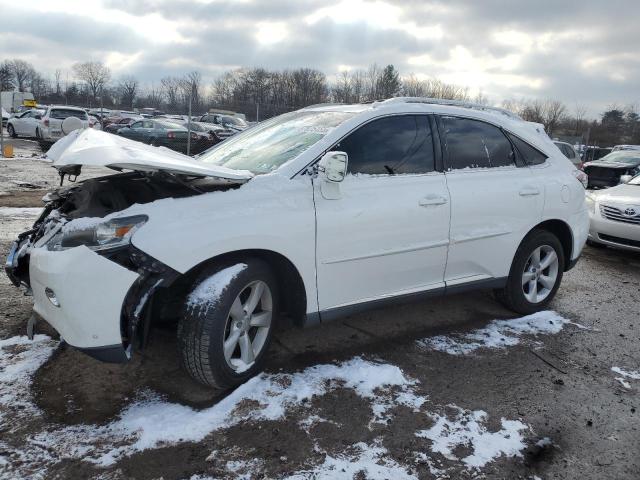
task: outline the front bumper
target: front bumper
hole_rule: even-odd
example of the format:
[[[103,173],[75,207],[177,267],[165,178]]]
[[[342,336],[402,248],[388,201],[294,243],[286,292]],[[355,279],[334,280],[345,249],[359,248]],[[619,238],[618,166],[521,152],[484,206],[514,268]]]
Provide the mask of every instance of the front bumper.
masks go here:
[[[101,360],[120,361],[126,359],[121,332],[121,315],[123,304],[129,290],[139,275],[97,254],[86,247],[81,246],[62,251],[49,251],[44,248],[32,248],[29,263],[29,276],[34,299],[34,310],[57,330],[67,343]],[[52,295],[58,305],[53,304]]]
[[[590,228],[588,237],[590,241],[609,246],[631,251],[640,252],[640,225],[636,225],[607,219],[602,216],[600,212],[599,205],[596,205],[595,212],[590,213]]]

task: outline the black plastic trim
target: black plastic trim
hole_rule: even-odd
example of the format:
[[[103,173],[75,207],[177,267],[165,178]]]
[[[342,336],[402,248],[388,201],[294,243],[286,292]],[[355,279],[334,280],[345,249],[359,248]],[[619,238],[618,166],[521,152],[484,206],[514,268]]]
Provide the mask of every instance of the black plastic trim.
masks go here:
[[[336,320],[359,313],[379,308],[421,301],[425,299],[460,293],[471,290],[504,288],[507,283],[508,277],[503,277],[474,281],[458,285],[440,287],[424,291],[377,299],[370,301],[334,308],[306,314],[303,324],[304,327],[311,327],[323,323]]]
[[[83,348],[73,347],[97,360],[108,363],[126,363],[129,359],[123,346],[124,345],[110,345],[110,346]]]
[[[568,271],[575,267],[575,266],[580,259],[582,257],[578,256],[577,258],[568,261],[566,267],[564,271]]]

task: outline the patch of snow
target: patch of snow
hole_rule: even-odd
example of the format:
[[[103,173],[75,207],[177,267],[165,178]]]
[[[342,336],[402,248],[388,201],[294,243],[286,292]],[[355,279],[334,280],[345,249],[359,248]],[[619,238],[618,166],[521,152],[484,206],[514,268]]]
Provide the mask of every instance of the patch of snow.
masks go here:
[[[84,230],[88,230],[94,228],[98,225],[106,220],[106,218],[98,217],[82,217],[80,218],[74,219],[64,224],[62,228],[62,232],[67,233]]]
[[[39,434],[33,440],[60,451],[61,456],[81,457],[103,466],[111,465],[123,456],[164,444],[188,441],[200,441],[211,432],[249,420],[277,420],[284,417],[288,408],[305,403],[315,395],[322,395],[339,386],[352,389],[361,397],[370,400],[376,400],[385,394],[379,390],[391,388],[402,391],[417,383],[406,378],[398,367],[387,364],[375,363],[357,357],[349,361],[339,364],[316,365],[298,373],[269,375],[265,374],[252,378],[214,406],[198,411],[186,406],[167,402],[154,396],[134,403],[122,412],[119,419],[104,426],[79,425]],[[248,401],[258,405],[253,409],[237,409]]]
[[[630,389],[632,388],[629,382],[628,382],[622,377],[615,377],[615,380],[619,382],[625,389]]]
[[[22,411],[35,411],[35,407],[31,402],[29,387],[32,375],[49,357],[58,343],[45,335],[36,335],[32,341],[25,336],[18,336],[0,340],[0,421],[4,418],[5,409],[13,410],[17,407]]]
[[[640,371],[626,371],[619,367],[612,367],[611,369],[613,372],[618,374],[626,378],[628,378],[634,380],[640,380]]]
[[[523,317],[510,320],[493,320],[486,327],[464,334],[440,335],[419,340],[418,343],[421,347],[454,355],[465,355],[470,354],[480,349],[490,349],[503,348],[520,344],[522,335],[541,335],[556,334],[561,331],[566,324],[575,324],[569,320],[552,311],[542,311]]]
[[[239,460],[227,461],[225,466],[226,470],[234,474],[233,478],[237,480],[250,480],[257,477],[255,476],[259,474],[263,467],[263,462],[258,459],[245,460],[247,461]]]
[[[35,208],[25,207],[0,207],[0,217],[13,218],[23,218],[34,219],[39,216],[43,212],[43,208],[39,207]]]
[[[521,451],[526,447],[522,433],[530,428],[521,421],[501,419],[501,429],[496,432],[489,432],[485,425],[487,417],[487,413],[481,410],[471,411],[462,409],[456,406],[449,406],[457,411],[455,417],[451,421],[447,416],[431,415],[435,422],[431,428],[416,432],[416,436],[429,439],[432,443],[431,451],[442,454],[447,459],[460,461],[470,468],[479,469],[502,455],[522,457]],[[460,447],[469,447],[474,452],[463,458],[456,457],[454,451]]]
[[[245,263],[239,263],[221,270],[217,272],[203,281],[191,292],[187,298],[187,306],[191,308],[202,305],[210,306],[215,304],[227,286],[243,271],[248,267]]]
[[[381,441],[377,441],[372,445],[360,442],[352,446],[348,451],[338,455],[326,455],[324,462],[312,469],[298,472],[286,478],[286,480],[333,480],[339,478],[349,479],[356,478],[358,474],[369,480],[417,480],[416,476],[409,473],[407,469],[388,456],[388,451],[380,445]]]

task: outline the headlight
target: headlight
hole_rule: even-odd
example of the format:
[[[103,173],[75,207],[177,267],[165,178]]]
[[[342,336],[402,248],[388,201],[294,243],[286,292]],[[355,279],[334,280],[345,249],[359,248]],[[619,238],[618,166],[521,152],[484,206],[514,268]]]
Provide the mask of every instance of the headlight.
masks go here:
[[[585,196],[585,200],[590,213],[595,213],[596,201],[596,197],[590,193],[586,193]]]
[[[149,218],[145,215],[137,215],[135,216],[116,218],[100,222],[94,223],[90,221],[74,223],[73,221],[62,227],[61,231],[50,240],[47,245],[48,250],[58,251],[83,245],[93,250],[104,250],[118,248],[129,244],[132,236],[136,230],[142,226]]]

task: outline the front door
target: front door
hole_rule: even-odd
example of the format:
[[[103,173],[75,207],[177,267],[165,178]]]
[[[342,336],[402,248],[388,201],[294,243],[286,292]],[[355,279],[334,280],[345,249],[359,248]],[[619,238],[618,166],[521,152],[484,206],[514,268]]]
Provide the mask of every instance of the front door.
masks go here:
[[[381,299],[389,296],[414,293],[442,287],[449,238],[449,198],[444,173],[435,170],[433,138],[428,117],[424,115],[403,115],[385,117],[371,121],[343,139],[331,149],[348,153],[348,174],[340,185],[338,198],[323,196],[321,177],[314,182],[317,229],[317,275],[319,308],[324,310]]]

